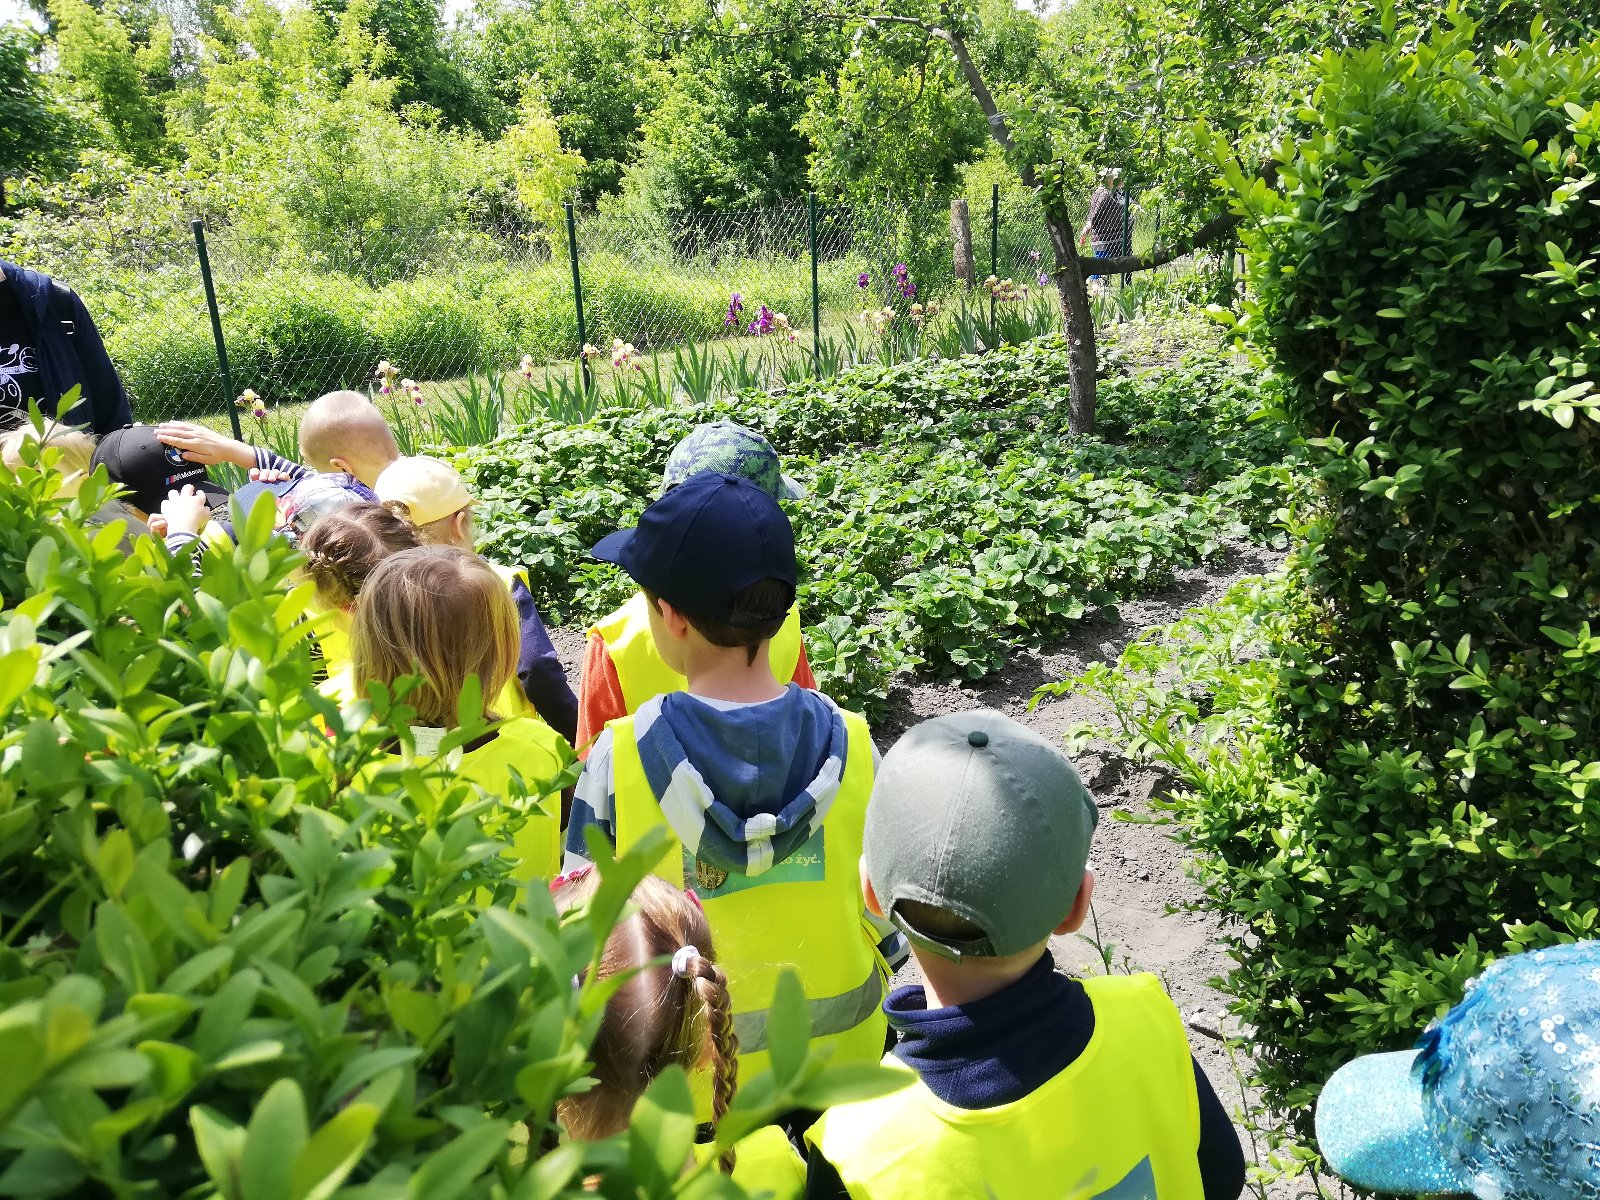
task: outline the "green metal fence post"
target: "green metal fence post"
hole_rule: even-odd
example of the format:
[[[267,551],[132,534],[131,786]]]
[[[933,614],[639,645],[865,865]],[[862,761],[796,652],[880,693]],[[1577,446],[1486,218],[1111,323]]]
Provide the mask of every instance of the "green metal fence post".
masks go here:
[[[1130,216],[1130,200],[1126,185],[1122,189],[1122,228],[1123,236],[1122,254],[1126,256],[1132,254],[1132,234]],[[1126,287],[1132,277],[1127,273],[1123,273],[1121,280],[1121,286]]]
[[[812,321],[814,373],[820,378],[821,367],[820,352],[820,302],[818,258],[817,218],[816,197],[815,192],[809,192],[807,204],[808,210],[808,226],[811,281]]]
[[[216,351],[224,403],[229,416],[232,433],[236,440],[242,440],[238,408],[231,381],[231,377],[202,221],[194,218],[190,223],[195,240]]]
[[[990,275],[998,278],[999,220],[1000,194],[1000,185],[997,183],[992,185],[991,198]],[[990,325],[992,331],[995,321],[995,297],[991,289],[989,309]]]
[[[580,349],[579,355],[580,375],[583,390],[587,394],[592,384],[588,360],[582,349],[587,343],[586,329],[583,305],[583,296],[575,224],[574,204],[569,201],[564,204],[565,218],[575,306],[577,332]]]

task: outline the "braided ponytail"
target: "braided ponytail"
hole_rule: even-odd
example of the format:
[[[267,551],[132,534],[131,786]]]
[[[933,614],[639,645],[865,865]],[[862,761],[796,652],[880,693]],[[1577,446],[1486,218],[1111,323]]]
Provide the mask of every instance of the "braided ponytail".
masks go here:
[[[725,973],[713,961],[697,956],[692,967],[692,983],[699,1000],[708,1035],[713,1082],[713,1123],[720,1124],[731,1104],[737,1087],[738,1069],[738,1039],[733,1026],[731,1003]],[[735,1166],[736,1150],[730,1145],[718,1159],[719,1170],[731,1176]]]
[[[716,962],[710,926],[693,896],[651,875],[637,886],[631,899],[636,910],[613,930],[602,953],[598,976],[631,975],[608,1003],[590,1053],[600,1086],[560,1101],[561,1118],[575,1138],[599,1139],[623,1130],[636,1100],[661,1072],[675,1064],[690,1072],[712,1070],[714,1120],[720,1122],[730,1107],[737,1087],[738,1045],[726,975]],[[599,875],[593,870],[555,880],[551,886],[557,909],[564,912],[593,898]],[[720,1171],[732,1173],[736,1155],[731,1147],[717,1159]]]

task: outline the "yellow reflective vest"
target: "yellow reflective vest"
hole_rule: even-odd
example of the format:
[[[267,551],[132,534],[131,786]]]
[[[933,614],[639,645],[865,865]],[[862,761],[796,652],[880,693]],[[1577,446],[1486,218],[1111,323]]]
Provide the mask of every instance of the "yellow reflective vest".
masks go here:
[[[538,795],[535,789],[556,779],[574,759],[565,739],[543,722],[532,718],[519,718],[506,721],[491,738],[474,748],[450,750],[446,762],[457,778],[476,784],[492,796],[504,797],[510,795],[512,770],[517,771],[536,806],[512,840],[512,853],[518,865],[518,880],[548,880],[560,872],[560,790]],[[417,726],[412,729],[417,757],[432,760],[446,731],[434,727]],[[487,832],[494,833],[492,818],[480,818]]]
[[[1022,1099],[991,1108],[967,1111],[944,1103],[919,1080],[897,1093],[832,1108],[806,1136],[835,1168],[853,1200],[1032,1200],[1043,1195],[1073,1200],[1204,1200],[1198,1164],[1199,1112],[1192,1062],[1180,1014],[1154,975],[1092,977],[1083,983],[1094,1007],[1095,1031],[1081,1055],[1065,1070]],[[891,1055],[884,1063],[912,1072]]]
[[[771,1200],[800,1200],[805,1186],[805,1167],[779,1126],[761,1126],[736,1143],[736,1157],[731,1179],[751,1195],[766,1193]],[[702,1164],[715,1158],[714,1144],[706,1143],[694,1146],[695,1162]]]
[[[883,1054],[887,1021],[881,1007],[890,972],[877,947],[878,935],[866,921],[859,879],[865,812],[873,781],[873,750],[864,718],[845,712],[848,746],[842,781],[821,828],[803,848],[757,877],[729,874],[696,859],[672,832],[650,787],[638,752],[632,716],[611,722],[617,850],[621,854],[651,828],[664,826],[673,837],[652,872],[676,886],[695,889],[716,939],[716,957],[728,978],[742,1079],[768,1068],[766,1015],[781,971],[794,969],[808,999],[813,1043],[833,1043],[832,1063],[877,1062]]]
[[[685,677],[668,667],[659,654],[650,627],[648,602],[642,592],[637,592],[627,603],[588,629],[588,636],[598,634],[605,642],[630,714],[656,695],[685,690],[688,684]],[[780,684],[788,684],[793,678],[801,653],[801,628],[797,606],[791,609],[784,623],[770,643],[769,660],[774,676]]]

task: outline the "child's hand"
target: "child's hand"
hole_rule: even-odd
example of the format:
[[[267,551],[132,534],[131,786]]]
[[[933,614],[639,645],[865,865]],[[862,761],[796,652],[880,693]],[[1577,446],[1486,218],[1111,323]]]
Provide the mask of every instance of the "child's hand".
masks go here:
[[[291,481],[294,477],[290,472],[274,468],[260,468],[252,467],[247,475],[250,481],[265,484],[277,484]]]
[[[182,533],[198,535],[210,520],[210,509],[205,496],[190,485],[185,485],[181,491],[176,490],[170,491],[161,508],[161,515],[167,527],[165,536]]]
[[[205,465],[214,465],[227,462],[246,467],[254,466],[256,453],[250,446],[202,425],[179,421],[163,422],[156,430],[157,439],[165,444],[182,450],[185,459]]]
[[[146,527],[154,537],[164,540],[168,535],[169,531],[167,519],[159,513],[150,514],[146,522]]]

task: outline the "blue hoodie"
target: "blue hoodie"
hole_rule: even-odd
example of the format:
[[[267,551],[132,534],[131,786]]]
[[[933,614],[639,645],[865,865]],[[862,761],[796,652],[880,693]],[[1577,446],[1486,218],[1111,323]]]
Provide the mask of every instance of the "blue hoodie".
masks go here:
[[[129,400],[91,317],[77,294],[47,276],[0,259],[0,300],[0,408],[25,411],[29,399],[37,399],[42,413],[72,425],[87,426],[97,436],[132,423]],[[80,398],[67,413],[57,413],[59,399],[75,386],[81,388]]]
[[[849,751],[845,722],[835,704],[825,696],[791,683],[782,695],[764,703],[742,704],[713,700],[681,692],[655,697],[634,714],[635,740],[647,778],[676,836],[704,862],[733,874],[760,876],[802,848],[823,822],[838,790]],[[575,792],[566,843],[568,869],[586,859],[585,828],[593,824],[615,841],[615,790],[612,763],[612,726],[596,739]],[[873,919],[885,959],[896,968],[909,952],[897,928]]]

